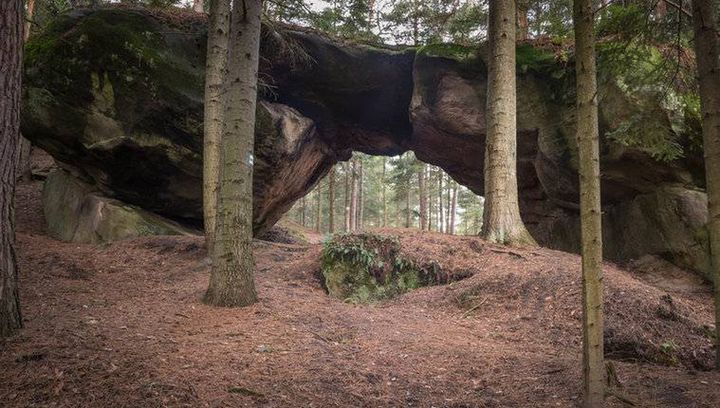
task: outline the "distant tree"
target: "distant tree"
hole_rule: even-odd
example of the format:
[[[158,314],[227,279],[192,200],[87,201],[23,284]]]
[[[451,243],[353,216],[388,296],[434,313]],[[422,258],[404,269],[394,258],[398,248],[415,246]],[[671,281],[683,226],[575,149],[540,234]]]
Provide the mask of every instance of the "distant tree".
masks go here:
[[[321,185],[321,181],[315,190],[316,200],[315,208],[316,212],[315,221],[315,231],[319,233],[323,232],[322,231],[322,202]]]
[[[420,230],[428,230],[427,209],[427,200],[426,177],[426,166],[422,164],[418,173],[418,184],[419,206],[419,210]]]
[[[383,219],[382,224],[383,228],[388,226],[388,214],[386,186],[386,180],[387,182],[386,176],[387,158],[383,156],[382,165],[382,176],[381,180],[382,186],[381,184],[382,194],[382,215]]]
[[[195,11],[197,13],[203,13],[204,11],[204,0],[193,0],[193,11]]]
[[[328,175],[328,230],[331,234],[335,232],[335,167],[332,167]]]
[[[15,249],[14,200],[18,149],[20,137],[20,114],[23,38],[24,29],[23,18],[23,0],[2,0],[0,4],[0,68],[0,124],[0,328],[0,337],[10,336],[22,327],[22,321],[19,301],[18,282],[18,267]]]
[[[489,39],[490,53],[488,61],[487,122],[487,130],[485,154],[485,207],[482,236],[492,242],[514,245],[519,244],[536,244],[520,219],[516,167],[516,81],[515,2],[511,1],[490,0],[489,27]]]
[[[204,298],[209,304],[221,306],[244,306],[257,302],[257,296],[254,283],[254,259],[252,249],[253,227],[252,223],[253,195],[254,134],[257,93],[257,81],[262,9],[261,0],[234,0],[229,35],[229,58],[223,92],[226,96],[226,100],[221,147],[223,157],[218,195],[217,223],[215,233],[212,257],[213,263],[209,287]]]
[[[580,207],[582,238],[581,242],[582,250],[583,321],[584,407],[589,408],[603,407],[604,399],[605,370],[603,352],[602,249],[599,142],[597,91],[597,73],[595,59],[594,12],[592,0],[575,0],[574,13],[576,57],[577,113],[576,136],[577,134],[580,189]]]
[[[709,220],[708,226],[710,241],[710,248],[712,268],[712,274],[714,282],[715,318],[716,368],[720,371],[720,46],[718,20],[718,3],[711,0],[693,0],[692,5],[693,24],[695,35],[695,45],[702,114],[702,130],[704,147]]]

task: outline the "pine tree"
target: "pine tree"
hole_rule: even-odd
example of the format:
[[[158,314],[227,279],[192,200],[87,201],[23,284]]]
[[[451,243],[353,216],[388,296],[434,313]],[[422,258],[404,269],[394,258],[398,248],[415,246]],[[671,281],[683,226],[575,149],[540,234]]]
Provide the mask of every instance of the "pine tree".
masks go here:
[[[693,14],[698,75],[702,114],[702,128],[705,162],[708,202],[710,250],[713,276],[715,290],[714,297],[715,306],[716,348],[716,368],[720,371],[720,47],[717,4],[710,0],[693,0]]]
[[[224,92],[227,97],[225,108],[221,145],[223,157],[218,195],[217,221],[212,254],[213,263],[209,286],[205,296],[205,302],[219,306],[244,306],[257,302],[253,275],[254,271],[254,259],[252,249],[252,234],[254,139],[260,37],[261,31],[261,0],[234,0],[233,5],[229,41],[230,46],[228,62],[227,77],[224,83]]]
[[[520,218],[516,169],[516,84],[515,1],[489,0],[489,46],[487,106],[487,132],[485,152],[485,208],[482,234],[485,239],[494,242],[512,245],[521,244],[535,244]]]
[[[18,266],[15,248],[14,202],[17,160],[20,136],[20,114],[23,38],[23,0],[3,0],[0,4],[0,68],[0,124],[0,328],[0,337],[10,336],[22,327],[18,287]]]
[[[335,167],[332,167],[328,175],[328,230],[331,234],[335,232],[335,174]]]
[[[203,158],[203,203],[205,236],[208,253],[212,254],[212,249],[217,219],[218,191],[220,180],[220,168],[222,160],[221,144],[225,102],[223,93],[226,67],[228,58],[230,21],[230,0],[218,0],[211,3],[209,21],[205,85]]]
[[[580,204],[582,239],[583,333],[583,351],[584,407],[590,408],[602,407],[604,402],[605,369],[603,358],[602,250],[599,141],[597,93],[597,74],[595,58],[594,14],[591,0],[575,0],[574,13],[576,57],[577,111],[577,131],[580,190]]]

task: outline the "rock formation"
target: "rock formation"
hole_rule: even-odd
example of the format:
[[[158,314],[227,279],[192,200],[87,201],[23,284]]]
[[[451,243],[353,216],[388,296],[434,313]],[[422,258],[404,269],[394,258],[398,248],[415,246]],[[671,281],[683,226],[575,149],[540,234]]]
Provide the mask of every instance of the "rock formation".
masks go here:
[[[26,93],[22,132],[98,193],[191,226],[201,227],[202,87],[206,34],[202,17],[179,18],[145,11],[108,9],[95,11],[73,11],[28,45],[26,56]],[[484,116],[486,76],[484,50],[434,44],[417,50],[381,48],[333,41],[309,31],[266,29],[263,36],[261,76],[262,103],[257,108],[254,229],[259,233],[273,225],[290,206],[312,188],[337,161],[349,159],[352,151],[391,156],[412,149],[419,159],[438,166],[478,194],[483,194]],[[707,272],[706,212],[701,157],[691,146],[696,125],[680,109],[669,107],[657,92],[630,92],[620,78],[600,82],[604,222],[607,257],[616,261],[656,254],[682,267]],[[522,215],[535,239],[547,246],[574,251],[579,247],[577,169],[573,124],[573,66],[555,53],[525,43],[518,46],[518,174]],[[664,160],[642,143],[631,144],[624,137],[631,133],[669,140],[683,148],[684,155]]]

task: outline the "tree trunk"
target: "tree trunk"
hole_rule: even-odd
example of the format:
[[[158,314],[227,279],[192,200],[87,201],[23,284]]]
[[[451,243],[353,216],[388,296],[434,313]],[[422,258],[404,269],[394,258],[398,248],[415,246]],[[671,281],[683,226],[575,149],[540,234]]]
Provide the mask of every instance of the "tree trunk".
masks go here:
[[[212,2],[210,11],[209,22],[205,84],[203,162],[203,203],[205,236],[208,253],[212,254],[217,218],[218,192],[220,180],[220,166],[222,161],[221,142],[223,127],[225,100],[223,92],[223,84],[228,57],[230,22],[230,0],[218,0]]]
[[[301,200],[301,225],[304,227],[306,227],[306,198],[304,195]]]
[[[458,192],[458,184],[455,182],[453,182],[452,196],[451,209],[450,230],[450,234],[455,234],[455,227],[456,219]]]
[[[0,337],[10,336],[22,327],[18,288],[18,267],[15,249],[15,229],[14,198],[16,178],[17,158],[20,136],[20,114],[23,38],[24,27],[23,20],[23,0],[2,0],[0,4],[0,68],[0,124]]]
[[[387,228],[387,218],[388,220],[387,211],[386,185],[386,164],[387,158],[383,156],[382,175],[382,201],[383,215],[382,226]]]
[[[203,13],[204,11],[204,1],[202,0],[193,0],[193,11],[197,13]]]
[[[406,192],[405,209],[405,228],[410,228],[411,223],[410,208],[410,187],[408,184]]]
[[[427,177],[428,189],[428,231],[434,231],[434,223],[435,219],[434,216],[436,209],[435,200],[431,197],[434,197],[434,191],[432,187],[434,171],[429,165]]]
[[[446,211],[446,233],[451,233],[451,228],[450,221],[452,217],[451,215],[452,201],[452,190],[450,185],[451,181],[449,176],[446,185],[447,204]]]
[[[222,179],[219,187],[216,231],[213,249],[213,266],[210,278],[210,284],[204,299],[211,304],[221,306],[244,306],[257,302],[257,296],[253,279],[254,261],[252,245],[253,154],[260,36],[261,30],[261,0],[234,0],[232,11],[229,58],[234,64],[228,64],[228,80],[225,84],[227,100],[222,141],[223,156]]]
[[[322,231],[322,223],[321,219],[322,209],[322,202],[321,185],[321,181],[316,188],[316,211],[315,228],[316,232],[321,233]]]
[[[335,206],[334,208],[335,198],[335,168],[333,167],[330,171],[328,177],[328,229],[331,234],[335,232],[334,220]]]
[[[356,166],[356,161],[353,159],[351,162],[351,187],[350,206],[349,210],[350,214],[350,231],[355,231],[357,227],[357,187],[358,189]]]
[[[32,151],[32,145],[29,140],[21,136],[19,149],[17,174],[19,174],[22,180],[27,183],[32,181],[31,155]],[[27,4],[24,25],[24,32],[23,36],[24,42],[27,42],[30,37],[35,4],[35,0],[27,0]]]
[[[443,196],[443,173],[439,171],[438,178],[438,231],[442,233],[445,231],[444,226],[445,217],[444,213]]]
[[[520,219],[516,170],[516,85],[515,67],[516,63],[515,45],[515,1],[490,0],[489,5],[489,34],[490,56],[488,63],[487,120],[487,132],[485,154],[485,208],[482,236],[492,242],[507,244],[536,244]]]
[[[346,161],[344,165],[345,169],[345,184],[344,207],[345,232],[349,232],[351,228],[350,204],[351,200],[351,186],[350,163]]]
[[[528,10],[528,6],[525,1],[522,0],[517,2],[517,40],[522,41],[527,40],[529,32]]]
[[[418,174],[419,205],[420,217],[419,215],[420,227],[421,230],[427,230],[427,194],[425,182],[425,176],[426,168],[425,164],[421,164],[420,170]]]
[[[693,0],[693,14],[695,38],[695,44],[699,81],[699,88],[702,111],[702,124],[708,203],[710,244],[712,265],[712,274],[715,287],[715,298],[716,342],[716,368],[720,371],[720,46],[718,38],[718,23],[716,11],[712,0]]]
[[[594,23],[592,0],[574,0],[574,13],[576,57],[577,109],[577,136],[579,161],[581,230],[582,234],[581,241],[583,297],[583,355],[584,407],[589,408],[602,407],[604,399],[605,369],[603,361],[602,241],[601,220],[599,143]]]
[[[358,209],[357,224],[356,229],[362,230],[364,227],[363,221],[364,219],[364,192],[363,179],[364,177],[363,162],[361,158],[359,161],[358,190]]]

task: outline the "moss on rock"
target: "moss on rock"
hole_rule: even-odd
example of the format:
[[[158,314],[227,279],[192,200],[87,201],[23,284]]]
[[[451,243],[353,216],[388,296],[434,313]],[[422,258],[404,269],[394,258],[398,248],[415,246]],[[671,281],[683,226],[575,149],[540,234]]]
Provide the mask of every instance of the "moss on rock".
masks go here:
[[[438,265],[434,262],[427,265],[419,265],[402,255],[399,237],[365,233],[337,235],[324,244],[321,270],[327,290],[331,296],[351,302],[364,303],[386,299],[420,287],[442,282],[444,278]]]

